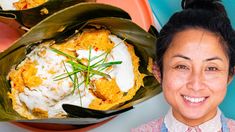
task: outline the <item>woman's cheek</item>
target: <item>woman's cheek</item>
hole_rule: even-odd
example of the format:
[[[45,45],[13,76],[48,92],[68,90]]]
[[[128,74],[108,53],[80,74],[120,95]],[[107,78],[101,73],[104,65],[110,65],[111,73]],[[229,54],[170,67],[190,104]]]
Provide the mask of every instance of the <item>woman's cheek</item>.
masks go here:
[[[163,75],[163,79],[164,81],[162,83],[163,89],[174,90],[179,90],[185,86],[187,82],[188,77],[187,73],[178,72],[171,71],[167,72],[167,73]]]
[[[224,92],[222,91],[226,91],[228,83],[228,76],[226,74],[220,73],[222,74],[218,74],[212,75],[214,74],[209,74],[205,75],[205,81],[207,85],[210,90],[215,92],[219,91]]]

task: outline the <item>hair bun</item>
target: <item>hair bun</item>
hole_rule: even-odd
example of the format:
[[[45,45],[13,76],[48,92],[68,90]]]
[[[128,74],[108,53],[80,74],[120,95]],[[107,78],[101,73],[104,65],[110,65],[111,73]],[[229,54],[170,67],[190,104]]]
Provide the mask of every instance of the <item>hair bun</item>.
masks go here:
[[[226,15],[226,11],[224,7],[221,3],[221,0],[182,0],[181,5],[182,8],[185,9],[203,9],[207,10],[216,11],[222,13]]]

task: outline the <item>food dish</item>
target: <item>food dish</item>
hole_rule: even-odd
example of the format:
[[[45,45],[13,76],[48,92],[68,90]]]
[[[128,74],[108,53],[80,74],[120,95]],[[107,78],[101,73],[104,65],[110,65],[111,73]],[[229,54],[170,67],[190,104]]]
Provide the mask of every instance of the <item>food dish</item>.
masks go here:
[[[13,3],[13,6],[18,10],[20,10],[32,8],[40,5],[48,1],[46,0],[20,0],[18,1]]]
[[[23,10],[31,8],[36,7],[48,1],[46,0],[2,0],[0,4],[3,10]]]
[[[139,65],[139,59],[135,54],[134,47],[116,36],[111,34],[110,31],[102,27],[98,29],[93,28],[85,29],[81,32],[76,33],[76,35],[65,42],[57,44],[54,40],[44,42],[33,49],[20,64],[13,66],[7,78],[11,81],[11,93],[9,93],[10,98],[12,99],[13,107],[20,115],[29,119],[52,118],[63,118],[67,115],[65,111],[63,111],[62,104],[71,104],[98,110],[108,110],[114,108],[128,100],[132,99],[137,91],[143,84],[144,74],[141,74],[138,69]]]
[[[127,0],[127,3],[132,3],[133,6],[129,7],[128,6],[124,6],[123,2],[117,1],[114,0],[114,1],[99,2],[102,3],[108,3],[120,7],[125,10],[129,12],[131,16],[136,23],[147,31],[150,25],[153,24],[152,19],[151,13],[149,7],[148,2],[147,0],[139,2],[134,1],[130,0]],[[47,125],[42,125],[44,124],[37,125],[37,129],[35,126],[36,125],[31,125],[28,123],[18,123],[14,125],[17,125],[23,127],[27,129],[38,131],[39,130],[48,130],[52,127],[51,126],[47,127]],[[68,128],[68,130],[75,130],[80,129],[78,130],[82,129],[78,127],[74,127],[71,129]],[[52,130],[61,130],[54,127],[52,128],[56,128]],[[143,15],[137,15],[139,14],[145,14]],[[89,128],[93,126],[90,126],[86,128]],[[101,124],[99,123],[98,123],[99,125]],[[69,126],[71,125],[66,125]]]
[[[1,0],[0,3],[0,16],[6,17],[7,18],[14,19],[18,22],[23,26],[30,28],[32,27],[44,19],[58,11],[70,6],[72,6],[79,3],[88,2],[95,2],[95,0]]]

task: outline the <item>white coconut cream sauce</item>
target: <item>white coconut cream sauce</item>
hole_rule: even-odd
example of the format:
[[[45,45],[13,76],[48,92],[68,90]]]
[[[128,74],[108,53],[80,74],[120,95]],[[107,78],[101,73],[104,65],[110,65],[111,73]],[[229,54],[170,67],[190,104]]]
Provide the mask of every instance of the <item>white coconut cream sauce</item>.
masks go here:
[[[114,70],[113,70],[111,74],[116,78],[116,82],[120,89],[124,92],[128,92],[134,85],[134,75],[132,61],[131,56],[129,52],[127,47],[121,39],[113,35],[110,35],[109,38],[115,43],[115,47],[111,52],[110,54],[113,56],[115,62],[116,61],[122,61],[122,63],[118,65],[117,64]]]
[[[0,0],[0,5],[3,10],[14,10],[17,9],[13,6],[13,2],[14,3],[18,1],[20,0]]]
[[[31,111],[35,108],[39,108],[48,112],[49,117],[53,117],[58,114],[65,114],[62,108],[62,104],[66,103],[80,106],[84,107],[88,107],[94,97],[85,86],[84,84],[79,87],[80,91],[80,95],[77,88],[73,94],[71,92],[73,89],[73,83],[68,76],[64,79],[55,81],[55,77],[62,74],[66,73],[63,62],[67,58],[52,51],[46,45],[41,45],[36,48],[29,54],[26,56],[32,61],[36,61],[37,63],[36,68],[38,69],[37,76],[44,80],[41,85],[37,87],[29,89],[25,88],[24,92],[20,93],[19,96],[20,101],[25,104]],[[121,91],[126,92],[133,87],[134,83],[134,75],[132,61],[130,53],[128,51],[127,47],[122,40],[117,37],[111,34],[109,37],[111,41],[115,43],[115,46],[109,54],[107,58],[107,62],[116,61],[122,61],[122,63],[114,66],[110,71],[101,71],[105,72],[111,76],[111,78],[115,78],[116,82],[119,87]],[[89,50],[76,50],[79,59],[83,58],[88,59],[89,55]],[[91,58],[102,54],[105,52],[100,50],[96,51],[92,49],[91,52]],[[91,65],[94,64],[105,57],[105,54],[101,57],[91,62]],[[66,67],[68,71],[72,71],[71,65],[65,62]],[[78,81],[80,82],[84,80],[84,77],[78,73]],[[90,80],[102,78],[98,75],[94,75]],[[40,55],[41,51],[46,51],[46,54]]]

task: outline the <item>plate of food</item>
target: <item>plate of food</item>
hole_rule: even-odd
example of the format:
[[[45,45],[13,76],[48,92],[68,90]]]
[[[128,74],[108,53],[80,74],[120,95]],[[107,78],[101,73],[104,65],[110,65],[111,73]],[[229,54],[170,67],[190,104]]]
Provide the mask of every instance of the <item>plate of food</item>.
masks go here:
[[[9,48],[0,54],[1,74],[1,88],[3,92],[1,94],[1,120],[16,121],[31,123],[46,123],[76,125],[80,126],[101,123],[110,119],[121,113],[132,109],[133,106],[159,93],[161,89],[151,73],[151,63],[155,53],[154,49],[156,38],[131,21],[129,14],[118,8],[109,5],[94,3],[82,3],[62,10],[48,17],[32,28],[19,39]]]
[[[95,2],[95,0],[1,0],[0,3],[0,16],[12,19],[14,19],[20,23],[22,25],[28,28],[29,28],[35,25],[41,21],[42,20],[58,11],[70,6],[80,3],[87,2]]]

